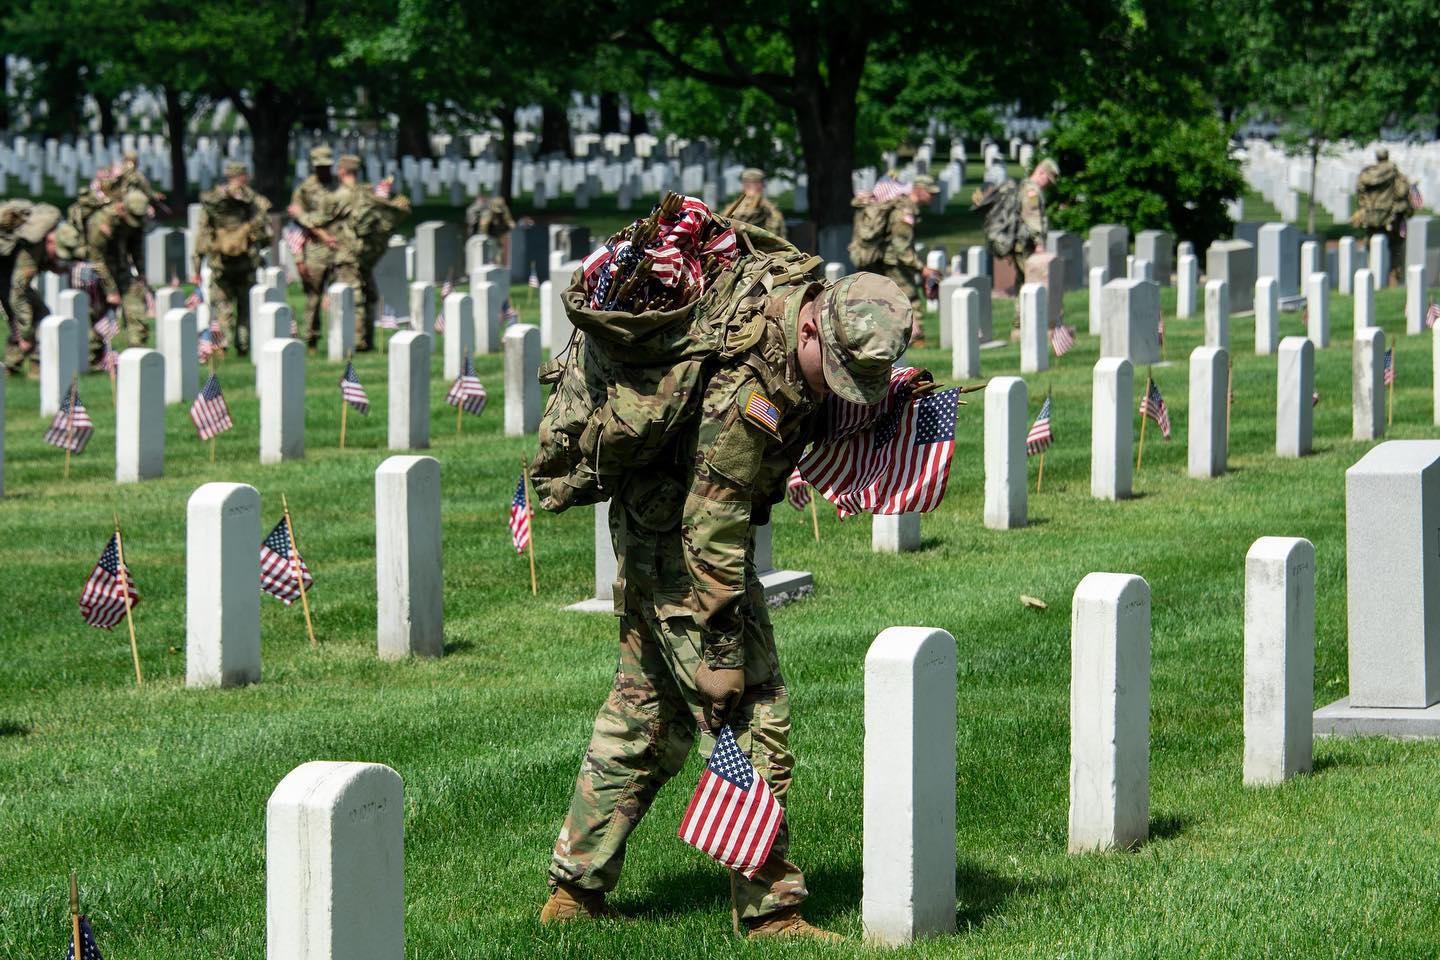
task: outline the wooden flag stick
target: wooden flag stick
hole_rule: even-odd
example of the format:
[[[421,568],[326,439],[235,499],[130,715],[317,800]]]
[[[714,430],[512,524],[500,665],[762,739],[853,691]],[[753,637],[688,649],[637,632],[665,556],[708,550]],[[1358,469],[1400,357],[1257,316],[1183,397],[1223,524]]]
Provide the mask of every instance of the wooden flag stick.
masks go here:
[[[1395,374],[1398,357],[1392,351],[1391,358],[1391,382],[1386,385],[1387,397],[1387,428],[1393,423],[1394,374]]]
[[[1036,492],[1038,496],[1042,488],[1046,451],[1042,450],[1040,456],[1037,479],[1037,485]]]
[[[137,685],[143,685],[143,680],[135,630],[133,623],[132,606],[130,598],[130,586],[123,548],[123,540],[117,514],[113,514],[117,551],[120,585],[125,607],[127,624]]]
[[[1139,472],[1143,458],[1144,442],[1148,417],[1142,410],[1142,419],[1140,435],[1137,454],[1136,469],[1136,474]],[[1145,390],[1145,395],[1148,399],[1151,381],[1148,375]]]
[[[76,379],[73,375],[69,393],[69,406],[67,414],[67,427],[63,479],[68,480],[70,469],[71,449],[73,445],[75,411],[77,391]]]
[[[80,919],[77,875],[75,871],[71,869],[69,878],[70,888],[70,904],[72,935],[73,957],[79,960],[83,957],[81,946]]]
[[[530,526],[530,535],[528,539],[528,544],[530,575],[532,587],[532,596],[538,595],[534,549],[534,535],[533,512],[531,507],[528,474],[528,458],[522,458],[522,483],[524,491],[526,516]]]
[[[217,434],[212,434],[210,439],[209,460],[211,464],[215,463],[216,455]],[[209,356],[209,366],[211,375],[214,376],[215,372],[215,367],[214,350]]]
[[[1232,415],[1233,397],[1233,360],[1227,360],[1227,396],[1226,419],[1226,439],[1227,451],[1229,446]]]
[[[342,392],[340,400],[342,417],[341,422],[339,446],[341,450],[345,449],[348,409],[349,405],[346,400]]]
[[[282,492],[282,503],[291,553],[291,562],[298,584],[309,638],[312,649],[318,649],[318,642],[313,628],[306,590],[304,583],[300,557],[293,529],[293,525],[288,509],[288,500]]]
[[[817,502],[818,494],[813,485],[810,487],[811,493],[810,502],[813,534],[816,542],[820,541],[820,533],[818,525],[818,509]]]

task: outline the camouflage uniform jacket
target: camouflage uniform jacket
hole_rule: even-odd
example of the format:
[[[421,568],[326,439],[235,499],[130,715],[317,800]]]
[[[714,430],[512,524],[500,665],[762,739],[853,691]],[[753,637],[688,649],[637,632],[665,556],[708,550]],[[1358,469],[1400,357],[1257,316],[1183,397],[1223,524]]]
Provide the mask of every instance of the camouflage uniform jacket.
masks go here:
[[[915,227],[919,218],[918,209],[914,201],[907,196],[893,201],[889,215],[887,248],[882,262],[887,266],[897,266],[919,273],[924,267],[914,249]]]
[[[295,217],[297,223],[308,230],[312,230],[321,225],[320,220],[326,199],[340,187],[338,179],[333,177],[328,184],[322,183],[313,173],[299,184],[293,192],[290,204],[300,210],[300,215]]]
[[[362,244],[357,228],[363,197],[363,189],[359,183],[352,186],[342,184],[335,190],[323,195],[323,203],[313,218],[311,229],[324,229],[334,237],[337,244],[334,250],[334,262],[336,266],[358,266],[361,258]]]
[[[491,236],[500,236],[509,232],[515,227],[516,222],[504,200],[499,195],[490,198],[485,208],[480,215],[478,223],[478,232]]]
[[[771,505],[783,498],[785,483],[810,438],[820,399],[809,390],[794,358],[799,313],[803,304],[820,292],[821,284],[810,283],[778,288],[764,302],[758,345],[717,369],[700,387],[700,412],[693,429],[682,432],[648,469],[626,476],[617,496],[635,526],[660,533],[680,528],[688,578],[682,578],[674,595],[653,598],[659,616],[691,616],[700,628],[705,662],[715,666],[744,666],[742,637],[747,583],[747,556],[754,527],[768,522]],[[773,429],[765,422],[767,414],[777,426]]]
[[[410,210],[410,199],[403,194],[390,198],[377,197],[372,187],[367,184],[357,187],[355,232],[360,251],[360,264],[365,270],[373,269],[388,248],[390,239],[399,223]]]
[[[785,223],[783,214],[775,204],[762,195],[742,195],[732,206],[728,215],[732,219],[737,219],[760,227],[781,238],[785,238]]]
[[[122,294],[130,285],[132,279],[126,275],[116,276],[117,271],[123,274],[128,270],[129,262],[126,253],[127,243],[132,233],[139,229],[130,227],[113,204],[97,209],[86,221],[86,245],[91,264],[97,272],[99,282],[106,296]]]
[[[1024,229],[1017,245],[1023,248],[1018,252],[1029,253],[1044,246],[1048,229],[1044,205],[1043,190],[1031,179],[1027,178],[1020,186],[1020,215]]]
[[[117,178],[117,187],[113,192],[115,196],[123,197],[126,193],[132,190],[141,192],[153,203],[159,196],[146,176],[134,166],[127,163]]]
[[[248,259],[258,267],[261,247],[271,240],[271,232],[267,215],[270,208],[269,200],[247,186],[232,191],[228,185],[220,185],[206,192],[200,197],[202,206],[198,226],[192,270],[198,274],[200,258],[207,255],[233,266],[233,261]],[[219,231],[248,228],[249,246],[246,254],[239,256],[223,256],[217,246]]]

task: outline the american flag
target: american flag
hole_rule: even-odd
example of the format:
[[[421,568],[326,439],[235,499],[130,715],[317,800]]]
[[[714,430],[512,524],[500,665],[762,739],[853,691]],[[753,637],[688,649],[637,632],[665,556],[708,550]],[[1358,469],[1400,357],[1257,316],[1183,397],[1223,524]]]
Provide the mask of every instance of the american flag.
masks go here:
[[[515,548],[518,553],[522,553],[529,547],[531,540],[531,532],[530,511],[528,507],[525,476],[522,472],[510,505],[509,518],[509,526]]]
[[[104,960],[94,938],[88,918],[81,915],[79,919],[81,960]],[[75,945],[72,940],[68,947],[66,960],[75,960]]]
[[[156,316],[156,302],[153,290],[147,285],[144,291],[144,299],[146,315],[152,317]]]
[[[92,626],[109,630],[125,617],[127,593],[131,608],[139,602],[139,596],[127,564],[122,575],[119,557],[118,531],[112,535],[85,584],[79,602],[80,611],[86,623]]]
[[[678,835],[681,839],[748,878],[752,878],[765,862],[783,821],[784,813],[768,786],[739,747],[731,728],[727,725],[719,730],[714,748],[680,824]]]
[[[465,412],[475,415],[481,414],[486,406],[487,393],[476,375],[469,354],[464,357],[463,369],[448,392],[446,398],[446,403],[453,406],[461,406]]]
[[[1168,410],[1156,382],[1150,378],[1147,392],[1140,403],[1139,412],[1142,418],[1148,417],[1158,424],[1164,438],[1168,440],[1171,435],[1171,426]]]
[[[384,310],[382,315],[378,321],[377,326],[382,329],[398,329],[399,325],[399,321],[394,309],[387,305]]]
[[[787,481],[786,488],[786,494],[787,500],[792,507],[798,510],[802,509],[810,503],[812,495],[809,485],[801,475],[798,469],[793,470]]]
[[[307,230],[295,223],[291,222],[284,227],[282,234],[284,244],[295,258],[303,257],[303,252],[307,239]]]
[[[452,280],[448,280],[443,283],[440,292],[439,303],[435,320],[434,327],[436,332],[442,334],[445,332],[444,307],[445,300],[453,293],[454,287]]]
[[[48,444],[61,449],[67,449],[72,453],[77,455],[83,452],[94,430],[94,425],[85,407],[78,396],[78,391],[72,390],[67,393],[62,401],[61,406],[44,435],[44,441]]]
[[[502,324],[507,326],[519,322],[520,316],[508,298],[502,304],[501,313]]]
[[[347,366],[340,382],[340,390],[343,400],[362,414],[368,416],[369,406],[368,395],[359,380],[352,362],[347,362]]]
[[[1165,338],[1165,324],[1163,316],[1159,318],[1157,327],[1158,341],[1159,345],[1163,346]]]
[[[1412,182],[1409,189],[1409,200],[1411,207],[1415,210],[1421,209],[1424,205],[1423,197],[1418,184]]]
[[[303,578],[305,590],[309,590],[313,584],[313,578],[303,559],[296,554],[293,563],[290,545],[290,533],[286,517],[283,516],[261,545],[259,557],[261,590],[276,597],[288,606],[301,596],[299,578]],[[296,567],[298,561],[298,579]]]
[[[1387,349],[1384,358],[1384,364],[1383,381],[1386,386],[1394,385],[1395,380],[1395,368],[1393,354],[1393,349]]]
[[[374,195],[382,199],[389,199],[392,193],[394,180],[393,176],[382,179],[376,183],[373,189]]]
[[[197,354],[199,363],[203,364],[207,362],[212,354],[218,349],[214,336],[208,328],[200,332],[197,338]]]
[[[119,357],[118,352],[113,349],[108,341],[103,344],[102,355],[100,361],[100,368],[108,373],[114,374],[118,372],[118,363]]]
[[[875,203],[885,203],[910,193],[910,187],[893,178],[886,177],[879,179],[869,193]]]
[[[71,286],[75,289],[89,291],[91,287],[100,287],[99,273],[90,262],[81,260],[73,263],[70,272]]]
[[[111,309],[93,324],[93,330],[108,344],[118,332],[119,324],[115,311]]]
[[[1320,393],[1316,390],[1312,392],[1312,407],[1318,405],[1320,398]]]
[[[1037,417],[1030,429],[1026,441],[1028,455],[1034,455],[1042,452],[1050,446],[1053,440],[1053,433],[1051,427],[1051,395],[1048,394]]]
[[[216,374],[213,371],[192,405],[189,415],[196,428],[200,441],[209,440],[232,428],[233,423]]]
[[[200,286],[196,285],[185,301],[185,307],[193,311],[198,308],[198,306],[204,302],[203,294]]]
[[[539,289],[540,284],[536,270],[532,267],[527,283],[529,287]]]
[[[894,369],[888,397],[873,407],[845,403],[832,396],[827,399],[828,428],[825,438],[800,459],[798,470],[820,495],[836,505],[840,517],[866,512],[885,515],[934,510],[943,498],[949,474],[959,400],[959,389],[924,394],[917,399],[913,395],[921,371],[911,367]]]
[[[1427,328],[1433,329],[1440,320],[1440,305],[1432,299],[1427,310],[1425,321]]]
[[[1050,330],[1049,337],[1052,348],[1056,357],[1059,358],[1069,351],[1076,344],[1076,335],[1075,328],[1062,324],[1057,325]]]

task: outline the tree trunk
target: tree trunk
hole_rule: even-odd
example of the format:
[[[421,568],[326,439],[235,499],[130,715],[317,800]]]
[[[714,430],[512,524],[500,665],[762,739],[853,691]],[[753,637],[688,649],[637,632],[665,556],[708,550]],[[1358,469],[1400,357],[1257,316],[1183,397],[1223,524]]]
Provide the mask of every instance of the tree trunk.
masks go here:
[[[433,158],[430,136],[431,131],[428,107],[425,103],[407,100],[397,108],[398,121],[397,132],[397,153],[401,156],[408,155],[417,158]]]
[[[187,114],[178,91],[168,84],[164,89],[172,178],[169,201],[173,213],[182,214],[188,201],[189,186],[185,158],[185,145]]]
[[[95,96],[99,114],[101,136],[108,140],[115,136],[117,128],[113,101],[109,98],[104,96]]]
[[[515,166],[514,159],[514,147],[517,124],[515,107],[507,106],[498,110],[497,114],[502,124],[502,140],[500,146],[501,164],[500,181],[497,185],[496,194],[503,198],[508,205],[512,200],[512,185]]]
[[[253,140],[254,168],[252,172],[252,185],[255,190],[269,199],[273,208],[283,209],[289,200],[288,186],[290,169],[289,150],[291,131],[298,109],[293,97],[267,84],[257,92],[253,104],[247,104],[239,96],[231,96],[232,101],[247,123]]]
[[[630,112],[628,133],[631,137],[649,132],[648,121],[643,110],[632,104]]]
[[[603,90],[598,96],[598,125],[600,134],[619,133],[621,129],[620,118],[620,99],[618,93]]]
[[[804,155],[810,206],[822,236],[828,228],[834,236],[851,225],[852,171],[854,163],[858,89],[868,49],[868,37],[839,37],[841,26],[826,41],[829,53],[822,80],[816,36],[808,31],[798,31],[795,39],[796,121]]]
[[[1318,138],[1311,141],[1311,165],[1309,183],[1309,188],[1307,220],[1307,233],[1313,236],[1315,232],[1315,213],[1318,158],[1321,144]]]
[[[7,92],[8,88],[8,58],[0,54],[0,131],[9,131],[11,124],[11,119],[9,99]]]
[[[542,105],[541,134],[540,155],[562,154],[567,158],[573,157],[567,108],[563,102],[556,104],[546,103]]]

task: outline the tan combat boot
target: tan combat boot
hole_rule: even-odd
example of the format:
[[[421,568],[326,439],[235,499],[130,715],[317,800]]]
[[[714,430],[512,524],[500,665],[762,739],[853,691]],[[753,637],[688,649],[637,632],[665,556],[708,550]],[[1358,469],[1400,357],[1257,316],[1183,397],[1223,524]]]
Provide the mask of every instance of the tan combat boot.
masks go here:
[[[623,919],[623,915],[605,901],[605,893],[585,890],[560,882],[554,888],[549,899],[541,910],[539,920],[542,925],[566,922],[581,919]]]
[[[748,939],[807,939],[830,943],[837,943],[845,941],[841,935],[815,927],[804,920],[797,907],[790,907],[769,916],[750,928],[748,934]]]

